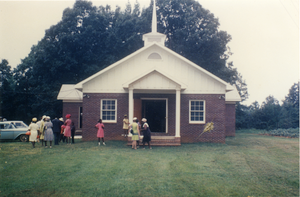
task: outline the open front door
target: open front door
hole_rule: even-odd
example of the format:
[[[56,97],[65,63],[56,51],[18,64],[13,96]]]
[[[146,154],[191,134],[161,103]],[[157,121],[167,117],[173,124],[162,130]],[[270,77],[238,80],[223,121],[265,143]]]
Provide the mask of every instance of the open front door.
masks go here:
[[[134,117],[137,117],[139,121],[140,122],[141,122],[142,116],[142,100],[140,99],[134,99]]]
[[[146,118],[152,133],[153,132],[166,133],[167,133],[167,100],[142,100],[142,114],[144,119],[144,117]]]

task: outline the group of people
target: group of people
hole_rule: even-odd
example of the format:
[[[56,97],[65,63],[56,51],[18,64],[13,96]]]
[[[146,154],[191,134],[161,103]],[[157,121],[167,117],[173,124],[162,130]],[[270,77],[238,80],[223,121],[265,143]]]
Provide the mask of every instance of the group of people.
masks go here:
[[[51,121],[49,116],[43,116],[40,121],[37,122],[37,118],[33,118],[31,123],[29,126],[30,135],[29,140],[32,144],[33,148],[35,148],[35,142],[41,141],[43,147],[45,142],[46,149],[48,146],[47,142],[51,143],[50,144],[50,148],[52,148],[52,142],[54,139],[55,145],[59,145],[60,140],[67,143],[67,144],[71,144],[71,136],[72,138],[72,143],[74,143],[75,128],[74,123],[71,119],[71,115],[67,113],[65,122],[62,117],[58,119],[56,118]],[[143,132],[143,150],[145,147],[145,143],[148,143],[149,149],[152,149],[150,144],[151,138],[151,132],[146,118],[142,118],[142,123],[141,125],[136,117],[133,118],[133,123],[130,124],[127,115],[124,115],[123,124],[124,135],[126,138],[130,132],[132,135],[132,149],[136,149],[139,147],[140,133]],[[98,145],[100,146],[102,138],[102,144],[106,145],[104,141],[104,125],[101,118],[95,126],[97,130]]]
[[[140,136],[141,130],[143,134],[143,141],[142,139],[143,145],[143,149],[145,149],[145,143],[148,143],[149,149],[153,149],[151,147],[150,140],[151,142],[151,131],[147,122],[147,119],[145,118],[142,119],[142,123],[141,125],[136,117],[133,118],[133,123],[130,124],[128,119],[127,115],[124,115],[123,124],[124,137],[127,137],[130,132],[132,135],[132,149],[137,149],[139,146]]]
[[[59,145],[59,143],[62,139],[63,143],[65,140],[67,144],[71,144],[71,136],[72,138],[72,143],[74,143],[75,128],[74,124],[71,119],[71,115],[67,113],[65,122],[62,117],[58,119],[56,118],[51,121],[49,116],[44,115],[39,122],[38,120],[37,122],[37,118],[33,118],[28,130],[30,133],[29,140],[32,144],[33,148],[35,148],[35,143],[39,141],[43,142],[42,143],[42,147],[43,146],[45,141],[45,147],[48,148],[48,146],[47,142],[49,142],[50,148],[52,148],[52,141],[54,140],[55,145]]]

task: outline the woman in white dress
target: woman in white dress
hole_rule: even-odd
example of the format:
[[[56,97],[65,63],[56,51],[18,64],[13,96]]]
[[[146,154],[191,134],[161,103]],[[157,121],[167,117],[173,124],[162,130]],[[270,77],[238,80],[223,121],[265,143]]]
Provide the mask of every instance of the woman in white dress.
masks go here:
[[[34,149],[35,147],[35,142],[37,142],[37,139],[39,127],[36,123],[37,122],[37,118],[33,118],[31,124],[29,126],[30,135],[29,140],[31,142],[33,146]]]

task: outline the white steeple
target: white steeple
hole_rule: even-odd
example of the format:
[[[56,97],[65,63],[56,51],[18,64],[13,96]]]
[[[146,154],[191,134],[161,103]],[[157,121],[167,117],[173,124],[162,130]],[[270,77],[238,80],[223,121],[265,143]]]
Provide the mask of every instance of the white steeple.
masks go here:
[[[155,0],[153,0],[154,2],[153,1],[153,6],[152,21],[152,33],[157,33],[157,20],[156,9],[156,5]]]
[[[153,5],[152,22],[152,31],[149,33],[143,35],[144,46],[147,46],[155,42],[156,43],[165,46],[165,43],[166,35],[162,34],[157,32],[157,20],[156,9],[156,5],[155,0],[153,0]]]

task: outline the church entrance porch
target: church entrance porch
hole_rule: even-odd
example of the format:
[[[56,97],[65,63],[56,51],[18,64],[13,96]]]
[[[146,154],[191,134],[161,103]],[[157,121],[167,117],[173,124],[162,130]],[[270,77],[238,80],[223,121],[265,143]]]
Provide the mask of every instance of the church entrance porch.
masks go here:
[[[137,117],[141,123],[142,118],[146,118],[148,123],[150,127],[151,133],[152,138],[151,145],[156,146],[177,146],[181,145],[180,135],[178,138],[176,135],[176,95],[174,91],[172,93],[170,92],[167,94],[162,94],[156,93],[152,94],[146,93],[133,93],[133,117]],[[131,145],[131,135],[129,135],[128,140],[128,145]],[[142,143],[143,136],[141,131],[141,135],[140,142]]]

